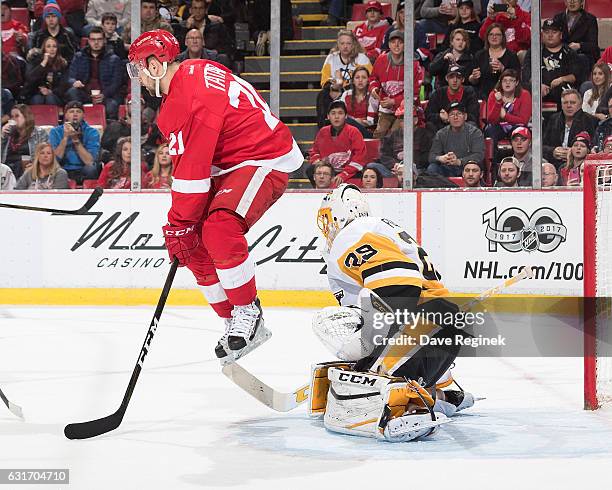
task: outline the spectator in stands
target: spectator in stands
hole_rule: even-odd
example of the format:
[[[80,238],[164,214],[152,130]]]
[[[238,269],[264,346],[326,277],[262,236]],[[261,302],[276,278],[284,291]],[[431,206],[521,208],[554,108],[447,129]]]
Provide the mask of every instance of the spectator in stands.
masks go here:
[[[481,162],[477,162],[472,160],[473,161],[467,161],[463,166],[461,175],[466,187],[471,188],[485,187],[484,176],[484,167]]]
[[[448,73],[451,66],[457,66],[461,68],[463,74],[470,74],[476,68],[474,58],[469,50],[470,40],[469,34],[462,29],[458,28],[451,33],[450,40],[450,47],[446,50],[439,52],[429,66],[429,71],[432,76],[438,77],[437,82],[437,88],[446,84],[445,78]]]
[[[16,104],[11,110],[10,114],[11,118],[2,128],[1,132],[2,152],[2,162],[10,167],[16,179],[20,178],[25,168],[30,162],[37,146],[41,143],[49,141],[48,136],[44,129],[36,127],[33,114],[30,108],[24,104]]]
[[[592,87],[585,91],[583,98],[583,103],[582,107],[583,111],[596,117],[599,121],[603,121],[607,118],[605,114],[598,113],[597,110],[600,102],[611,85],[612,81],[612,71],[607,63],[598,62],[593,68],[591,77]]]
[[[362,66],[358,66],[353,72],[351,80],[351,88],[343,93],[340,98],[346,105],[348,114],[347,123],[353,125],[359,129],[364,138],[370,138],[371,134],[367,129],[374,125],[378,110],[378,100],[371,96],[368,89],[369,83],[369,73],[366,67]]]
[[[202,33],[204,40],[204,45],[209,49],[215,50],[226,55],[233,60],[234,48],[234,43],[227,28],[223,22],[215,21],[209,16],[207,12],[208,4],[203,0],[192,0],[190,10],[189,8],[190,15],[184,22],[183,27],[188,30],[197,29]],[[221,18],[217,16],[213,17],[217,19]]]
[[[88,0],[87,5],[87,10],[85,16],[88,26],[103,26],[107,14],[112,14],[115,19],[115,27],[114,32],[117,27],[121,30],[130,25],[131,19],[131,6],[129,0]]]
[[[507,48],[521,56],[520,53],[529,49],[531,40],[531,18],[529,13],[521,9],[516,0],[503,0],[503,3],[499,4],[499,8],[506,10],[500,10],[493,4],[489,4],[487,10],[487,16],[482,25],[479,33],[480,37],[484,40],[488,33],[489,27],[494,24],[500,25],[503,29]]]
[[[599,123],[595,131],[594,146],[601,150],[604,146],[604,142],[612,133],[612,118],[606,115],[605,119],[600,122]],[[612,97],[608,102],[608,114],[612,114]]]
[[[60,166],[54,154],[51,144],[47,143],[41,143],[36,147],[32,165],[27,168],[16,184],[15,190],[38,190],[61,189],[69,189],[68,173]]]
[[[9,191],[14,189],[16,184],[16,180],[11,168],[4,164],[0,163],[0,191]]]
[[[561,96],[562,111],[552,115],[550,119],[545,126],[543,137],[543,154],[546,159],[558,168],[566,162],[570,144],[575,138],[577,134],[586,131],[594,139],[597,121],[594,117],[582,111],[582,98],[579,92],[574,89],[568,89],[563,92]]]
[[[63,27],[60,23],[62,16],[62,12],[59,6],[55,3],[49,2],[44,7],[42,11],[43,24],[40,29],[34,33],[32,41],[32,46],[40,49],[45,39],[49,37],[55,38],[58,44],[61,55],[69,63],[71,62],[75,53],[78,49],[79,44],[73,32],[68,29]]]
[[[118,109],[121,99],[121,90],[125,77],[124,65],[117,55],[110,51],[106,50],[106,41],[103,29],[96,25],[90,31],[88,39],[88,45],[76,54],[70,66],[68,82],[70,86],[65,95],[66,100],[71,101],[77,100],[83,103],[104,104],[106,109],[106,117],[110,119],[117,119]]]
[[[498,173],[498,178],[493,187],[519,187],[519,180],[521,172],[521,168],[520,164],[516,158],[511,156],[503,159],[502,160],[499,166]]]
[[[25,54],[25,49],[27,45],[29,27],[16,20],[12,19],[11,9],[7,1],[3,0],[1,3],[1,19],[2,41],[2,52],[9,54],[16,54],[23,57]]]
[[[451,1],[445,0],[425,0],[420,11],[421,19],[419,22],[426,33],[436,33],[443,34],[447,32],[448,26],[451,21],[457,17],[457,7]]]
[[[576,74],[579,66],[575,52],[562,42],[562,32],[563,26],[557,21],[553,19],[547,19],[542,26],[542,100],[551,102],[560,103],[561,95],[564,90],[574,87],[578,78]],[[529,72],[529,83],[531,83],[531,78]],[[525,62],[525,67],[531,64]]]
[[[30,104],[43,104],[63,106],[63,98],[68,86],[68,63],[59,52],[57,40],[52,37],[48,37],[44,42],[41,49],[33,48],[28,54],[28,63],[26,69],[25,83],[23,89],[23,96],[29,100]]]
[[[98,186],[107,189],[131,189],[131,137],[125,137],[118,140],[113,160],[107,163],[104,167],[98,179]],[[147,182],[144,175],[147,169],[142,163],[140,168],[144,176],[141,179],[143,183]]]
[[[3,52],[1,53],[2,59],[1,81],[2,80],[1,86],[9,91],[13,99],[20,99],[21,91],[24,82],[25,66],[25,61],[17,55],[13,54],[7,54]]]
[[[156,150],[152,170],[146,174],[143,183],[145,188],[152,189],[171,189],[172,177],[173,166],[171,158],[169,154],[169,146],[167,143],[162,143]]]
[[[602,152],[605,153],[612,153],[612,135],[606,138],[603,143],[603,147]]]
[[[313,165],[313,177],[311,180],[315,189],[328,189],[332,187],[332,180],[334,176],[334,168],[327,159],[323,159]]]
[[[205,0],[207,5],[207,14],[211,22],[222,23],[226,27],[231,38],[234,39],[235,30],[234,25],[236,21],[236,10],[232,4],[232,0]]]
[[[575,137],[569,150],[566,162],[561,168],[560,171],[562,185],[571,186],[582,186],[583,165],[588,154],[589,154],[591,147],[591,136],[586,132],[580,132]]]
[[[482,132],[475,126],[471,124],[466,124],[467,114],[464,104],[460,102],[452,102],[448,107],[449,125],[442,128],[435,135],[429,155],[429,165],[427,170],[429,174],[440,175],[447,177],[461,175],[461,167],[463,163],[471,160],[482,163],[484,156],[484,138]]]
[[[503,28],[498,24],[493,23],[488,26],[486,33],[484,49],[478,52],[475,57],[476,67],[469,76],[469,83],[476,88],[479,94],[479,98],[486,101],[490,92],[498,82],[501,74],[507,69],[513,69],[520,73],[520,63],[516,54],[506,47],[506,39]]]
[[[83,29],[85,25],[85,0],[34,0],[34,16],[37,20],[44,16],[45,11],[44,9],[47,5],[54,4],[59,8],[68,26],[69,31],[77,37],[87,36]],[[36,28],[40,28],[35,24]],[[67,58],[68,62],[71,59]]]
[[[466,109],[468,117],[468,122],[478,126],[480,109],[477,95],[472,87],[463,85],[464,79],[464,73],[461,67],[457,65],[452,65],[446,75],[446,81],[447,85],[439,86],[430,96],[429,100],[425,113],[427,125],[434,134],[440,129],[449,123],[448,113],[445,111],[451,102],[462,102]]]
[[[608,46],[603,52],[600,57],[598,61],[598,63],[605,63],[609,65],[612,70],[612,46]]]
[[[597,18],[584,9],[584,0],[565,0],[566,6],[566,10],[555,15],[554,20],[563,27],[562,35],[563,42],[578,55],[578,59],[581,63],[582,69],[577,73],[588,73],[593,65],[600,56],[600,49],[598,43],[598,25]]]
[[[454,30],[461,29],[469,34],[469,44],[466,50],[473,56],[485,46],[479,35],[481,23],[479,20],[474,8],[474,2],[471,0],[458,0],[457,5],[458,13],[454,20],[449,23],[446,35],[439,49],[444,50],[449,49],[451,45],[451,38]]]
[[[330,104],[328,116],[331,125],[321,128],[318,132],[310,152],[309,159],[311,166],[305,171],[308,178],[312,180],[314,169],[313,165],[326,158],[334,169],[335,175],[332,180],[332,184],[336,186],[348,180],[362,170],[366,162],[366,148],[364,140],[359,130],[350,125],[346,124],[347,110],[344,102],[337,100]]]
[[[386,32],[389,26],[385,17],[384,19],[382,5],[376,0],[367,2],[366,7],[366,22],[358,25],[353,30],[358,40],[371,62],[374,63],[382,51],[382,47]]]
[[[532,138],[531,132],[526,126],[514,128],[511,137],[511,142],[513,154],[512,156],[519,162],[521,170],[519,181],[520,186],[532,186],[532,150],[531,148]]]
[[[173,29],[169,23],[160,17],[157,4],[157,0],[141,0],[141,32],[143,32],[158,29],[166,30],[173,33]],[[129,23],[124,29],[122,36],[125,44],[127,45],[131,44],[131,27]]]
[[[542,186],[543,188],[556,186],[558,183],[558,174],[556,169],[554,165],[546,161],[543,161],[542,166]]]
[[[317,126],[320,128],[329,124],[328,115],[330,105],[334,100],[339,100],[343,92],[342,86],[338,84],[331,78],[323,87],[321,91],[317,95],[316,107],[317,117]]]
[[[383,178],[380,172],[375,168],[368,168],[364,169],[361,181],[361,189],[374,189],[383,187]]]
[[[321,72],[321,88],[332,79],[333,86],[348,87],[351,81],[352,75],[357,66],[365,66],[370,74],[372,71],[372,65],[368,57],[364,54],[364,50],[353,32],[348,30],[339,30],[337,37],[337,42],[335,47],[331,49],[324,62]]]
[[[485,130],[485,137],[491,137],[494,142],[494,147],[496,147],[499,140],[506,139],[516,127],[523,126],[527,126],[531,118],[532,110],[532,102],[530,93],[521,87],[519,79],[519,73],[511,69],[506,69],[502,74],[498,83],[495,88],[489,95],[487,103],[487,120],[488,124]]]
[[[4,125],[10,118],[10,112],[15,103],[14,99],[11,92],[7,88],[2,88],[2,95],[1,116],[1,120],[0,124]]]
[[[109,49],[121,59],[126,61],[127,57],[127,52],[124,41],[117,31],[118,20],[116,15],[110,11],[102,15],[101,24],[106,40],[107,49]]]
[[[423,63],[431,56],[430,47],[427,38],[427,34],[419,23],[414,23],[414,38],[415,58],[417,58]],[[395,20],[386,30],[381,50],[384,52],[389,50],[389,36],[393,31],[397,30],[403,33],[405,29],[405,3],[403,0],[398,3],[396,13]]]
[[[61,165],[68,173],[69,178],[75,180],[80,184],[85,179],[95,179],[99,176],[96,161],[100,149],[99,142],[100,136],[98,130],[90,126],[84,119],[83,103],[75,100],[67,103],[64,108],[64,124],[52,128],[49,134],[49,140],[54,149],[55,154]]]
[[[210,50],[204,47],[204,39],[200,30],[194,28],[188,31],[185,38],[186,50],[181,53],[176,59],[181,62],[187,59],[206,59],[218,62],[226,66],[231,69],[231,62],[228,56],[224,54],[220,54],[215,50]]]
[[[374,138],[382,138],[391,130],[399,125],[394,114],[403,99],[404,77],[404,42],[402,33],[396,31],[390,35],[390,51],[379,56],[374,66],[370,79],[370,91],[372,96],[379,101],[379,110],[377,127],[374,132]],[[413,93],[418,94],[424,79],[424,70],[418,62],[413,61],[414,79]]]
[[[131,135],[131,112],[132,108],[131,99],[131,95],[128,95],[126,102],[126,111],[125,116],[109,123],[103,133],[101,141],[101,147],[104,154],[100,156],[100,161],[108,161],[116,147],[116,142],[119,138]],[[161,142],[163,138],[155,122],[156,114],[154,110],[148,107],[144,107],[144,99],[141,98],[141,148],[145,156],[145,160],[153,164],[154,152]]]
[[[265,54],[269,40],[270,31],[271,3],[269,0],[253,0],[249,5],[248,17],[250,25],[250,31],[255,35],[256,47],[256,56],[262,56]],[[281,41],[293,39],[294,34],[293,31],[292,4],[290,0],[280,0],[280,7],[281,35]],[[341,2],[345,0],[337,0]]]

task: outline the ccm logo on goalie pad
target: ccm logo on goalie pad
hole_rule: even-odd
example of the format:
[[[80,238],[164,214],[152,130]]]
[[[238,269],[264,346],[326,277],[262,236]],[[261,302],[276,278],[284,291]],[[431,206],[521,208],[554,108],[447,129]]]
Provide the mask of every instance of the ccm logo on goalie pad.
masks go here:
[[[363,375],[359,375],[347,373],[342,373],[338,376],[339,381],[348,382],[356,384],[371,386],[375,386],[376,380]]]

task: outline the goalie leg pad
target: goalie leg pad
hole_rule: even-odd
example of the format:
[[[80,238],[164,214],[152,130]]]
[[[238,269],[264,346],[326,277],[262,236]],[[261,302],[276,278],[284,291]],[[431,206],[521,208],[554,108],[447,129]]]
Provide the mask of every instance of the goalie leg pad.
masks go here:
[[[309,415],[313,417],[322,416],[325,412],[330,384],[328,376],[328,371],[331,367],[350,370],[352,367],[352,363],[342,362],[324,362],[312,366],[311,370],[310,397],[308,409]]]

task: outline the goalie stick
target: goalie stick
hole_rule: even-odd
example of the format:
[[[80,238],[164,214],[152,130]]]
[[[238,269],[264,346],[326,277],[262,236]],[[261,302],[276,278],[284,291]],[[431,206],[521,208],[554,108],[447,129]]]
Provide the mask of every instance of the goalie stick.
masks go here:
[[[0,398],[11,412],[18,417],[24,420],[22,408],[20,406],[16,405],[9,401],[0,388]]]
[[[143,365],[145,358],[149,351],[152,340],[155,333],[175,276],[178,266],[178,260],[175,258],[172,263],[151,322],[126,391],[121,404],[116,412],[108,416],[87,422],[67,424],[63,432],[68,439],[85,439],[97,436],[111,431],[117,428],[121,423],[126,412],[130,400]]]
[[[241,366],[234,362],[223,366],[222,373],[231,380],[241,389],[262,403],[275,411],[284,412],[291,411],[308,400],[310,384],[306,384],[289,393],[278,392]],[[468,311],[478,303],[527,278],[532,278],[532,271],[530,267],[525,267],[521,272],[498,285],[485,291],[462,307],[461,311]],[[383,311],[389,311],[389,306],[373,292],[372,295],[372,304]]]
[[[86,202],[81,208],[74,210],[66,210],[50,208],[30,206],[6,203],[0,203],[0,207],[13,209],[46,212],[64,215],[82,215],[88,212],[98,200],[103,193],[103,189],[100,187],[96,187]]]

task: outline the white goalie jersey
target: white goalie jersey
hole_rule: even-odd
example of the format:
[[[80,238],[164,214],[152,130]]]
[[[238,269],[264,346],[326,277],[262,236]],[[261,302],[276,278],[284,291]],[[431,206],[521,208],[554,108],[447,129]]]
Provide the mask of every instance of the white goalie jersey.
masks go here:
[[[387,219],[374,217],[363,217],[353,221],[341,230],[334,240],[327,259],[327,270],[330,289],[342,306],[356,305],[361,288],[367,288],[378,293],[380,297],[398,294],[408,294],[423,298],[445,296],[450,294],[440,281],[440,276],[431,263],[425,251],[398,225]]]

